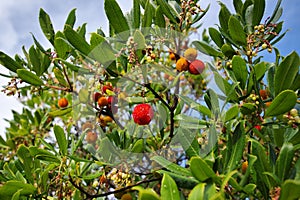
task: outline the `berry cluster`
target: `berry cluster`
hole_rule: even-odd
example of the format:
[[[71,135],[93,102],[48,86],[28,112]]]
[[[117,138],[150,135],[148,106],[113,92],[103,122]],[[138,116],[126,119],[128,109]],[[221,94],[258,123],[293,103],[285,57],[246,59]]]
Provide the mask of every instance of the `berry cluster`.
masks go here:
[[[204,70],[205,68],[205,64],[200,60],[198,60],[196,59],[198,54],[197,55],[197,50],[193,48],[188,48],[184,53],[184,57],[181,57],[177,60],[176,65],[177,72],[188,71],[192,74],[197,75],[201,74]],[[176,58],[176,57],[173,52],[172,54],[171,52],[170,57],[172,59]]]

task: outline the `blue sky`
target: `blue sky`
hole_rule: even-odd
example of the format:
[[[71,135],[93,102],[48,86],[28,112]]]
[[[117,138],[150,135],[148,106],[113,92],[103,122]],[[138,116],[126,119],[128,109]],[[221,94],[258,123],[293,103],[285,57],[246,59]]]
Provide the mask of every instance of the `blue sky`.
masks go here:
[[[68,13],[72,8],[77,8],[77,26],[86,22],[88,33],[92,32],[101,27],[106,31],[108,27],[103,7],[103,0],[44,0],[40,1],[34,0],[0,0],[0,25],[1,29],[0,42],[0,50],[12,56],[17,53],[21,54],[21,48],[23,44],[28,49],[33,43],[30,32],[34,34],[43,45],[49,45],[42,33],[39,26],[38,19],[39,9],[43,8],[51,17],[55,30],[61,30]],[[283,0],[282,6],[285,10],[281,19],[285,21],[284,28],[290,30],[284,39],[278,43],[277,47],[281,50],[282,55],[286,55],[295,50],[300,54],[300,42],[299,37],[300,33],[298,13],[300,9],[300,5],[299,0]],[[0,107],[1,111],[0,120],[0,134],[3,135],[4,129],[7,124],[3,119],[5,118],[12,119],[11,108],[20,111],[22,107],[15,97],[7,97],[1,93],[0,96]],[[217,0],[203,0],[199,1],[204,9],[208,3],[211,3],[211,8],[206,16],[203,20],[203,28],[213,26],[217,23],[217,17],[219,9]],[[277,1],[275,0],[266,0],[267,8],[266,17],[270,15]],[[118,0],[123,10],[129,11],[131,4],[131,0]],[[8,80],[0,76],[0,85],[5,85]],[[223,4],[230,5],[233,0],[222,0]],[[5,74],[4,68],[1,66],[1,72]]]

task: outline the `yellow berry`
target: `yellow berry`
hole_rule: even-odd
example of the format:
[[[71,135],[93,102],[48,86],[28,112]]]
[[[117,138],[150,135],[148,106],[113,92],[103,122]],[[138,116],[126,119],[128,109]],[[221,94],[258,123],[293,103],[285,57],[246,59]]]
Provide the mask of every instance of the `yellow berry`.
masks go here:
[[[194,61],[197,57],[197,50],[193,48],[189,48],[184,52],[184,56],[187,60],[191,61]]]

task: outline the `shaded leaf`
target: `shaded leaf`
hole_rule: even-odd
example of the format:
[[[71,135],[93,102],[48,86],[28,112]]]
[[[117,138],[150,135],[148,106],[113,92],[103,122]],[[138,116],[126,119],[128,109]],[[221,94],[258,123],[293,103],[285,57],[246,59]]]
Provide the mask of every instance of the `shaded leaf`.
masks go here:
[[[40,26],[43,32],[46,37],[50,42],[52,44],[54,44],[54,38],[55,34],[53,26],[49,15],[41,8],[39,14],[39,20]]]
[[[265,8],[265,0],[254,0],[253,16],[252,20],[252,24],[253,26],[258,25],[259,25],[262,18],[264,14]]]
[[[207,30],[209,30],[209,34],[212,39],[219,48],[220,48],[224,45],[224,41],[219,31],[214,28],[211,27]]]
[[[16,192],[20,190],[20,195],[23,196],[27,196],[35,193],[36,189],[33,185],[22,182],[22,181],[11,180],[6,182],[0,187],[0,198],[4,200],[5,199],[11,199],[11,198]]]
[[[193,40],[192,45],[194,45],[196,49],[197,49],[201,52],[208,55],[216,57],[221,57],[222,55],[223,54],[219,51],[215,50],[216,49],[212,47],[206,43],[201,41],[194,41]]]
[[[238,44],[244,46],[247,44],[246,37],[246,35],[242,26],[240,22],[236,17],[232,16],[230,16],[228,23],[228,25],[229,33],[234,42],[235,41]]]
[[[178,17],[175,15],[173,14],[177,12],[169,5],[167,1],[163,0],[157,0],[157,4],[160,5],[164,15],[171,21],[174,23],[178,23],[177,22]]]
[[[275,170],[275,174],[278,176],[279,180],[283,182],[284,180],[288,178],[289,172],[290,174],[293,158],[294,154],[293,145],[290,143],[284,143],[281,149],[278,157],[276,161]]]
[[[54,133],[59,147],[60,151],[62,154],[62,155],[66,155],[68,146],[68,143],[66,138],[65,131],[60,126],[56,125],[54,127]]]
[[[9,70],[16,73],[18,69],[22,69],[23,67],[23,66],[14,60],[9,56],[1,51],[0,52],[0,64],[2,65]]]
[[[122,39],[127,40],[128,34],[129,33],[121,33],[129,31],[129,26],[127,21],[121,9],[116,0],[105,0],[104,5],[105,12],[110,24],[113,28],[115,32],[115,34],[118,34]]]
[[[140,3],[139,1],[141,0],[133,0],[133,14],[134,24],[134,28],[137,29],[140,27],[140,18],[141,14],[140,7]]]

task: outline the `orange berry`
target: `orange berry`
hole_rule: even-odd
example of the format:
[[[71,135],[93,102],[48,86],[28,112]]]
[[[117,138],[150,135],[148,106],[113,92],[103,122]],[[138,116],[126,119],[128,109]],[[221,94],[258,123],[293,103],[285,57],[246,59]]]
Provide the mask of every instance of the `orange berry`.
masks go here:
[[[121,200],[132,200],[132,198],[131,194],[127,193],[123,195],[122,194]]]
[[[193,48],[189,48],[184,52],[184,56],[187,60],[191,61],[194,61],[197,57],[197,50]]]
[[[183,71],[187,71],[189,67],[189,62],[186,60],[188,59],[186,59],[182,57],[182,58],[179,59],[176,63],[176,67],[177,71],[181,72]]]
[[[267,102],[266,101],[265,106],[268,107],[270,106],[272,102],[270,101],[271,102]]]
[[[173,52],[169,52],[169,58],[172,60],[176,60],[176,56]]]
[[[266,90],[260,90],[259,92],[262,99],[264,100],[268,98],[268,91]]]
[[[101,97],[98,99],[98,103],[99,107],[107,106],[108,104],[108,98],[106,97]]]
[[[64,108],[68,106],[68,100],[64,97],[58,100],[58,105],[60,108]]]
[[[92,123],[91,122],[87,122],[83,124],[82,127],[82,131],[85,131],[87,129],[92,130],[94,127]]]
[[[90,144],[94,144],[96,141],[98,137],[96,133],[91,131],[87,133],[86,137],[86,141]]]
[[[244,161],[242,164],[242,173],[245,174],[247,170],[248,166],[248,161]]]

